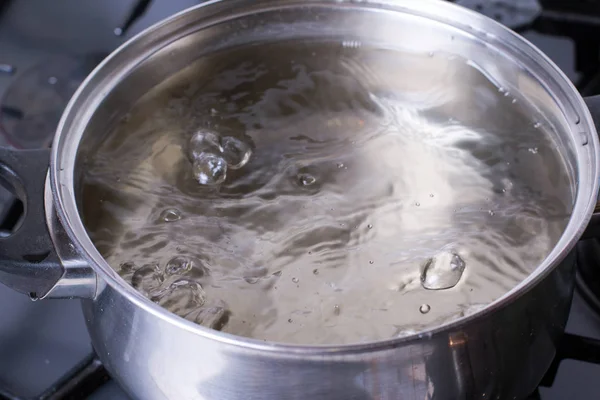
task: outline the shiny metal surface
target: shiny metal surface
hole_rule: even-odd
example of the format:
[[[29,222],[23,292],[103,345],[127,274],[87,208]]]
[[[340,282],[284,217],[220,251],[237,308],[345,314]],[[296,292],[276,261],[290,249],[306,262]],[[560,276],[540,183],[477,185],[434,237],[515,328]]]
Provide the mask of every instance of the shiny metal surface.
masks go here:
[[[580,96],[553,64],[525,41],[492,21],[453,5],[431,1],[327,1],[271,0],[264,1],[232,0],[214,1],[178,15],[133,39],[102,63],[77,92],[64,115],[54,143],[49,186],[52,196],[48,196],[75,256],[97,273],[97,296],[82,302],[94,346],[107,369],[132,396],[142,399],[190,398],[199,399],[416,399],[522,398],[535,388],[553,357],[556,342],[564,327],[573,286],[574,255],[572,249],[592,214],[598,188],[598,141],[591,117]],[[284,346],[244,339],[204,329],[166,312],[130,288],[105,262],[89,240],[78,213],[78,170],[85,164],[85,155],[124,111],[149,88],[202,55],[198,53],[249,41],[306,34],[308,26],[312,34],[385,41],[402,39],[409,48],[434,50],[441,48],[471,58],[474,64],[504,87],[527,97],[554,128],[566,162],[578,182],[573,217],[555,249],[530,277],[506,295],[479,312],[426,333],[383,342],[339,347]],[[498,57],[511,61],[498,63]]]
[[[554,357],[555,346],[564,328],[571,297],[574,258],[571,254],[539,284],[525,295],[492,312],[487,312],[470,322],[432,333],[378,345],[356,346],[349,348],[321,348],[281,347],[227,338],[216,340],[185,325],[171,322],[125,299],[118,291],[108,285],[95,301],[83,300],[83,309],[95,349],[109,372],[132,397],[143,399],[341,399],[485,399],[520,399],[533,391]]]
[[[68,238],[57,217],[55,210],[49,183],[47,177],[45,191],[45,204],[46,222],[52,240],[55,245],[55,250],[61,261],[63,268],[63,277],[46,293],[45,298],[94,298],[97,293],[97,275],[91,267],[89,263],[83,261],[76,251],[74,246]]]

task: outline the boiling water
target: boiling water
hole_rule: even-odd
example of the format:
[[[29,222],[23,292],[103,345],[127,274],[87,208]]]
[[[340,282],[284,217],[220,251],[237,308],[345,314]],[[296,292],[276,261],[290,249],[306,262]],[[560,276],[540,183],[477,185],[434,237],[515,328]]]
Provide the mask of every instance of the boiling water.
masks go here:
[[[85,223],[96,246],[122,277],[154,302],[193,322],[234,334],[272,341],[307,344],[340,344],[391,338],[432,327],[477,310],[504,294],[526,277],[551,251],[567,223],[572,203],[571,183],[550,135],[551,128],[521,99],[494,85],[463,59],[442,54],[413,54],[352,44],[289,42],[240,48],[203,58],[145,95],[107,137],[86,164],[83,198]]]

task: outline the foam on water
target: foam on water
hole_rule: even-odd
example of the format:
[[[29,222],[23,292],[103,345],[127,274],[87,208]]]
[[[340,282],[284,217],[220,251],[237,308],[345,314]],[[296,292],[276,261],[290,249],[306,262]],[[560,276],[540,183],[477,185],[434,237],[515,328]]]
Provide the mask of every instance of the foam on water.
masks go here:
[[[206,57],[157,87],[140,100],[87,162],[83,195],[84,221],[97,247],[122,277],[148,298],[184,318],[212,328],[259,339],[306,344],[338,344],[397,337],[426,329],[479,310],[514,287],[545,258],[557,241],[568,220],[572,202],[569,178],[549,134],[551,128],[532,115],[524,98],[515,103],[513,91],[500,90],[466,60],[436,52],[433,56],[380,49],[361,44],[287,42],[240,48]]]

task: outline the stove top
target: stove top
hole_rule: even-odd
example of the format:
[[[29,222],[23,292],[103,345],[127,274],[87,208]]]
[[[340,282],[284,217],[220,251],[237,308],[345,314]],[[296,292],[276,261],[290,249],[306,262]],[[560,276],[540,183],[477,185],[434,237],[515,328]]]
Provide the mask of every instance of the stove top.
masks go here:
[[[0,145],[27,148],[48,146],[64,106],[84,77],[106,55],[134,34],[169,15],[198,3],[193,0],[152,1],[148,0],[106,0],[95,2],[83,2],[78,0],[0,0]],[[0,399],[71,399],[118,400],[129,398],[106,373],[101,364],[94,356],[79,303],[68,299],[31,302],[29,298],[0,285],[0,363]],[[600,93],[600,1],[512,0],[455,0],[460,4],[485,14],[520,32],[552,58],[585,95]],[[595,399],[600,391],[600,315],[600,302],[592,293],[600,293],[600,271],[596,274],[594,267],[600,258],[600,245],[593,240],[579,245],[579,262],[582,266],[567,328],[556,361],[531,400]],[[0,189],[0,234],[15,225],[20,206],[7,191]]]

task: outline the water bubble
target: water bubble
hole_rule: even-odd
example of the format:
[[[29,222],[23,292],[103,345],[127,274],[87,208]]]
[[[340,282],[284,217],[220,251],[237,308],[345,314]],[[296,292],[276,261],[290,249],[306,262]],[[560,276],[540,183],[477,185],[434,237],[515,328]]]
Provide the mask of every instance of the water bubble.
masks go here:
[[[374,264],[374,262],[375,261],[371,260],[370,259],[369,264]]]
[[[337,163],[337,168],[341,169],[344,168],[344,164],[340,162],[341,163]]]
[[[512,104],[516,104],[517,103],[517,99],[515,99],[513,98],[511,102]]]
[[[258,277],[244,277],[244,279],[247,283],[252,284],[258,283],[257,282],[261,279]]]
[[[232,169],[239,169],[246,165],[250,158],[252,153],[251,147],[246,143],[234,137],[228,137],[223,138],[221,142],[223,157],[227,162],[228,166]]]
[[[501,87],[499,87],[498,90],[499,93],[503,93],[507,90],[505,88]]]
[[[431,57],[435,56],[434,55],[434,52],[430,51],[432,52],[428,52],[428,56]]]
[[[496,213],[492,210],[489,210],[488,213],[490,216],[494,216],[495,214]]]
[[[293,277],[292,280],[293,283],[298,283],[299,281],[300,280],[296,277]]]
[[[423,304],[419,307],[419,311],[423,314],[427,314],[431,309],[430,305],[428,304]]]
[[[504,94],[505,97],[508,97],[510,94],[510,92],[506,91]]]
[[[205,327],[220,331],[229,321],[231,314],[231,312],[223,302],[219,301],[217,303],[195,309],[187,315],[185,318]]]
[[[220,143],[220,137],[216,133],[209,131],[204,130],[200,130],[193,135],[189,143],[188,152],[189,157],[192,162],[200,157],[206,153],[218,153],[224,151]]]
[[[170,275],[180,275],[185,273],[191,270],[194,266],[194,262],[186,257],[178,256],[168,261],[165,268],[165,272]]]
[[[174,222],[179,220],[183,217],[182,216],[181,212],[177,209],[173,208],[170,208],[163,210],[160,215],[160,220],[161,220],[165,222]]]
[[[227,169],[227,163],[223,158],[211,153],[203,153],[194,160],[193,167],[194,178],[202,185],[216,185],[221,183],[226,179]]]
[[[429,195],[430,198],[433,198],[434,196],[433,192],[432,194]]]
[[[421,274],[421,283],[424,288],[430,290],[435,290],[448,289],[454,287],[460,280],[463,274],[466,265],[464,261],[459,255],[452,251],[445,250],[430,258],[424,263]]]
[[[314,269],[313,272],[314,275],[318,275],[319,274],[319,270],[318,269]]]
[[[133,262],[129,261],[121,264],[120,265],[120,272],[123,273],[130,272],[134,270],[135,269],[135,265]]]
[[[205,294],[203,288],[199,283],[185,279],[180,279],[170,284],[167,288],[166,288],[152,295],[151,300],[165,308],[179,315],[184,315],[196,308],[202,306],[205,302]]]
[[[341,312],[341,310],[340,306],[336,304],[335,306],[334,304],[334,312],[333,310],[334,315],[339,316]]]
[[[419,207],[421,205],[419,204],[421,203],[417,202],[416,201],[415,206]]]
[[[131,285],[133,287],[144,295],[148,297],[155,291],[159,289],[164,280],[164,276],[158,264],[146,264],[134,272],[131,279]]]
[[[367,227],[368,229],[372,229],[373,227],[373,225],[372,224],[368,224]]]
[[[210,111],[211,116],[216,116],[220,113],[214,108],[211,108]]]
[[[505,193],[508,191],[512,191],[511,190],[513,187],[514,186],[512,181],[511,180],[507,178],[503,178],[501,182],[503,187],[502,192]]]
[[[539,122],[535,122],[533,126],[535,129],[536,127],[536,129],[541,127],[541,123]]]
[[[278,277],[280,277],[282,275],[282,271],[277,271],[275,272],[271,275]]]
[[[288,323],[292,323],[294,321],[291,319],[292,318],[288,319]]]
[[[413,329],[398,329],[395,335],[398,338],[405,337],[413,335],[417,333],[417,331]]]
[[[317,179],[313,176],[307,173],[302,173],[297,176],[297,177],[299,184],[303,186],[309,186],[315,183]]]
[[[533,148],[528,148],[528,151],[533,154],[537,154],[538,152],[538,148],[536,147],[531,147]]]

